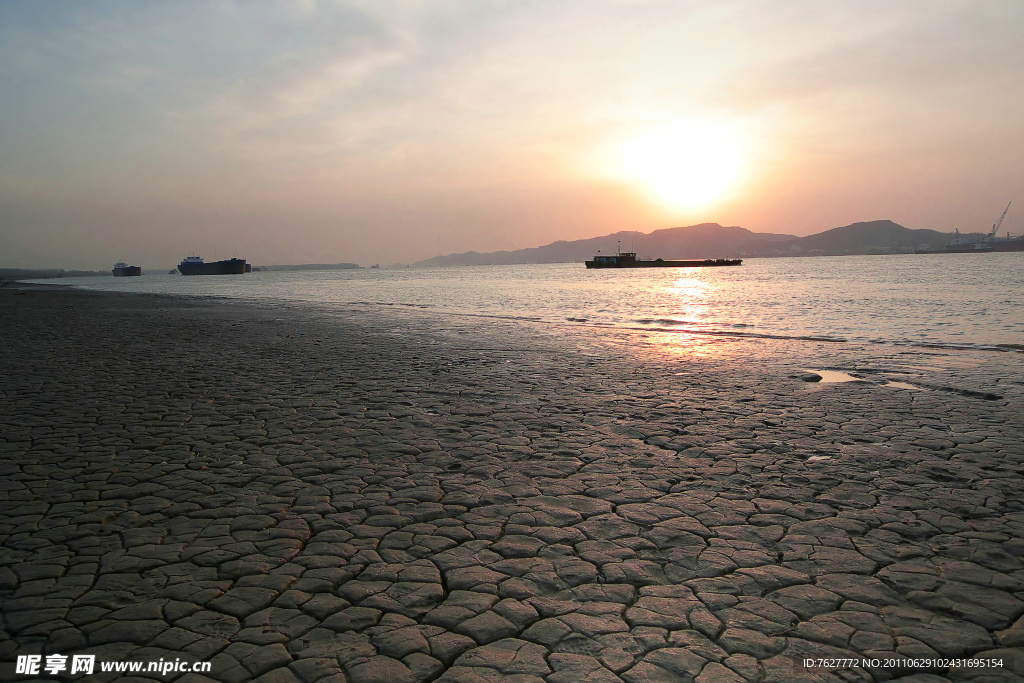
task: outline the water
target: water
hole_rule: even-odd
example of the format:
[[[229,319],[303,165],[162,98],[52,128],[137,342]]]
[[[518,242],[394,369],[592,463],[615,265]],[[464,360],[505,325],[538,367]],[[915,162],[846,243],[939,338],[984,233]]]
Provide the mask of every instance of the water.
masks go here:
[[[140,278],[70,278],[63,282],[90,289],[228,297],[275,302],[294,301],[337,307],[375,308],[401,315],[461,316],[478,316],[528,320],[550,325],[580,325],[716,335],[794,338],[972,348],[1012,347],[1024,350],[1024,253],[999,253],[756,259],[746,260],[741,267],[665,269],[587,270],[580,264],[384,269],[307,272],[262,272],[236,276],[177,276],[149,273]]]

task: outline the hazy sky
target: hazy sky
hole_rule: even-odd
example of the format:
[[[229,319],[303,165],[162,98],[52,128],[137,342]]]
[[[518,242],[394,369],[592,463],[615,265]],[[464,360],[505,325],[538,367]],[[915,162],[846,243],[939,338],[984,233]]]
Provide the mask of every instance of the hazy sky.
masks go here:
[[[858,221],[888,218],[912,228],[979,230],[989,228],[1009,200],[1020,201],[1005,225],[1024,233],[1024,2],[791,0],[728,2],[432,0],[428,2],[228,1],[0,1],[0,266],[106,268],[119,258],[150,268],[171,267],[191,251],[210,259],[237,255],[256,263],[409,262],[443,253],[522,248],[627,229],[645,231],[705,221],[803,235]]]

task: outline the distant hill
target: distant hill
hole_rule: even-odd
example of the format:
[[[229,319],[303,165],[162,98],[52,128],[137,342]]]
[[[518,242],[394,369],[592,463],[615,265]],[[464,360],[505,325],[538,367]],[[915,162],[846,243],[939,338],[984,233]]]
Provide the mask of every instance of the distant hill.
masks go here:
[[[741,255],[753,249],[766,248],[773,244],[799,239],[794,236],[752,232],[740,227],[725,227],[711,222],[698,225],[657,230],[648,234],[632,231],[624,231],[600,237],[571,241],[558,241],[544,246],[519,250],[484,253],[471,252],[435,257],[414,264],[420,266],[483,265],[575,262],[591,259],[597,252],[614,253],[621,243],[621,251],[635,251],[643,258],[713,258]]]
[[[879,220],[868,222],[860,222],[797,239],[792,242],[778,245],[781,249],[789,249],[791,253],[839,255],[902,252],[911,252],[915,249],[924,246],[939,247],[948,243],[952,236],[948,234],[926,229],[910,229],[889,220]]]
[[[695,259],[705,258],[867,254],[911,252],[920,247],[940,248],[951,240],[952,234],[925,229],[910,229],[888,220],[879,220],[838,227],[806,237],[769,233],[756,233],[737,226],[726,227],[713,223],[657,230],[647,234],[634,231],[624,231],[599,237],[572,241],[558,241],[541,247],[488,253],[468,252],[436,257],[418,262],[413,265],[422,266],[497,265],[578,262],[591,259],[597,253],[613,253],[621,246],[621,251],[636,251],[640,258]]]
[[[111,270],[99,271],[72,270],[56,269],[30,269],[8,268],[0,268],[0,278],[9,281],[17,280],[40,279],[51,279],[72,277],[95,276],[113,276]]]

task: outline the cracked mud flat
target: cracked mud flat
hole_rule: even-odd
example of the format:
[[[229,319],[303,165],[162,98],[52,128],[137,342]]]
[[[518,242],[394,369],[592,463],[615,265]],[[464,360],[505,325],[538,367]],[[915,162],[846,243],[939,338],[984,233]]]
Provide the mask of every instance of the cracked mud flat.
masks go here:
[[[927,370],[931,382],[969,392],[899,390],[865,382],[811,386],[799,378],[808,366],[890,374],[895,380],[942,355],[806,342],[720,340],[707,347],[667,348],[664,337],[496,322],[387,318],[360,310],[328,316],[309,308],[61,291],[0,292],[0,676],[11,681],[16,654],[88,653],[115,660],[186,657],[213,661],[210,679],[221,681],[687,681],[889,680],[1018,680],[1024,664],[1024,433],[1020,353],[989,353],[978,363],[942,363]],[[804,657],[893,657],[1004,657],[1005,668],[943,672],[803,669]],[[176,681],[209,680],[189,673]]]

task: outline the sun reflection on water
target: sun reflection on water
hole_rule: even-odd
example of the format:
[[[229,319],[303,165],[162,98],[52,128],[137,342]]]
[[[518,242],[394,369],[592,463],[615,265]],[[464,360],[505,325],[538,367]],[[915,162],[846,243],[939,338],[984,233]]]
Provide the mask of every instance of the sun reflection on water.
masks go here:
[[[703,278],[705,272],[693,268],[694,272],[680,271],[667,278],[658,295],[665,302],[664,310],[670,311],[671,318],[654,321],[660,331],[644,335],[644,345],[661,354],[694,358],[713,358],[728,355],[729,339],[705,333],[712,324],[710,302],[713,298],[715,285]]]
[[[691,326],[706,325],[709,311],[709,296],[712,285],[700,277],[690,277],[679,277],[666,287],[665,295],[673,300],[673,313],[684,325]]]

